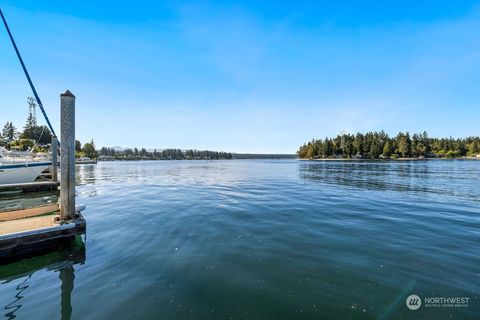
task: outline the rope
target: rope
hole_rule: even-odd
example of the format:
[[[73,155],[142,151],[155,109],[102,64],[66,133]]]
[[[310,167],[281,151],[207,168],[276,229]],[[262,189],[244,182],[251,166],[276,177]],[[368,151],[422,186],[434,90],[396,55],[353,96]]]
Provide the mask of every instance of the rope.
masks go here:
[[[42,126],[42,131],[40,135],[36,141],[35,142],[34,147],[37,146],[44,133],[45,129],[45,126]]]

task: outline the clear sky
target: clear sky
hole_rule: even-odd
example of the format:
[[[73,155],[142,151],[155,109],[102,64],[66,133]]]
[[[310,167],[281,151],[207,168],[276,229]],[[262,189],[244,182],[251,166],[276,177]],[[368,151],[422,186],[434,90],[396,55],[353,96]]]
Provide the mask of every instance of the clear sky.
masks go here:
[[[69,88],[77,97],[77,138],[83,142],[93,138],[98,146],[133,146],[149,148],[190,148],[263,153],[294,153],[301,144],[311,139],[335,135],[342,130],[352,132],[384,129],[389,135],[402,131],[418,132],[426,130],[433,136],[466,136],[480,135],[480,4],[470,1],[157,1],[0,1],[0,6],[6,16],[40,96],[55,127],[59,128],[59,93]],[[0,25],[0,126],[10,119],[18,127],[24,126],[27,110],[26,99],[31,93],[4,28]]]

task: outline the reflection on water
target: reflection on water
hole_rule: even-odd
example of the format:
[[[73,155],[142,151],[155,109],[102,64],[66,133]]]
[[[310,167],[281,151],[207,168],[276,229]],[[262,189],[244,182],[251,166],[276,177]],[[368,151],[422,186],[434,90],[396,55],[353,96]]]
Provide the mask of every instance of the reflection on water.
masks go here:
[[[19,210],[31,208],[38,206],[53,204],[57,203],[59,199],[59,190],[53,190],[51,191],[44,191],[26,194],[19,191],[9,192],[0,192],[0,212],[6,211]]]
[[[412,194],[423,194],[423,196],[444,198],[448,196],[468,200],[480,201],[480,196],[476,188],[472,188],[470,184],[466,183],[478,174],[477,162],[465,162],[465,166],[458,166],[458,159],[455,164],[447,160],[426,160],[424,161],[307,161],[302,161],[300,165],[300,177],[327,185],[355,188],[361,190],[405,192]]]
[[[75,166],[76,172],[76,184],[79,185],[91,184],[95,183],[96,177],[95,179],[97,166],[96,164],[81,164]]]
[[[76,165],[76,184],[78,188],[78,186],[87,185],[94,185],[96,181],[96,175],[98,174],[97,169],[97,164],[79,164],[81,165]],[[96,190],[97,189],[90,189],[87,195],[89,197],[93,197],[97,195]]]
[[[72,312],[71,296],[74,286],[75,273],[74,265],[85,264],[85,245],[79,235],[67,243],[62,243],[57,251],[46,255],[34,257],[0,267],[0,285],[5,286],[6,284],[19,283],[11,287],[10,298],[8,293],[2,292],[2,298],[0,301],[3,305],[5,319],[13,319],[17,318],[17,314],[24,304],[31,304],[32,302],[29,296],[29,292],[35,289],[36,284],[30,284],[33,274],[44,272],[50,273],[55,272],[59,272],[60,288],[60,305],[61,319],[70,319]]]
[[[74,281],[75,277],[73,264],[72,266],[66,267],[59,270],[59,278],[61,281],[61,320],[67,320],[71,318],[72,310],[71,300],[71,296],[74,286]]]
[[[14,319],[16,318],[15,313],[18,309],[22,307],[23,306],[19,303],[22,301],[19,301],[25,297],[22,294],[24,290],[28,289],[27,281],[30,279],[31,275],[28,275],[16,288],[17,291],[14,298],[15,300],[12,302],[6,305],[4,309],[8,312],[4,314],[7,319]]]

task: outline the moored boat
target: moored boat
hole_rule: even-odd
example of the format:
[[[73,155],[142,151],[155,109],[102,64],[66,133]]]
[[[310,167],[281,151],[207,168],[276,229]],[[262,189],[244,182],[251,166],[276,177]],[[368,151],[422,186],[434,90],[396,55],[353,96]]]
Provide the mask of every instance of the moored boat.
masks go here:
[[[92,159],[88,157],[78,157],[80,158],[76,158],[75,163],[78,164],[96,164],[96,160],[94,159]]]
[[[24,151],[12,150],[8,150],[5,148],[0,146],[0,164],[12,164],[16,163],[35,162],[48,162],[51,158],[49,154],[40,152],[39,153],[35,153],[30,150]]]
[[[21,163],[16,163],[0,164],[0,184],[6,184],[27,183],[32,182],[46,169],[51,165],[51,162],[25,162]]]

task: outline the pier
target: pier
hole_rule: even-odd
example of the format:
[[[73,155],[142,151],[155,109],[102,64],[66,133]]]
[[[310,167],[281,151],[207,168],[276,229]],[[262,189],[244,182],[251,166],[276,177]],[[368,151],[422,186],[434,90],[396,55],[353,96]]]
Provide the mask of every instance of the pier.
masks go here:
[[[58,148],[58,141],[55,135],[52,139],[52,164],[49,175],[50,180],[28,183],[8,184],[0,185],[0,197],[14,204],[12,208],[0,212],[0,265],[28,257],[46,253],[56,249],[86,232],[86,222],[81,213],[82,207],[75,207],[75,96],[68,90],[60,95],[61,123],[60,166],[60,181],[58,181],[58,162],[57,158]],[[31,203],[24,208],[21,202],[25,199],[29,199]]]

